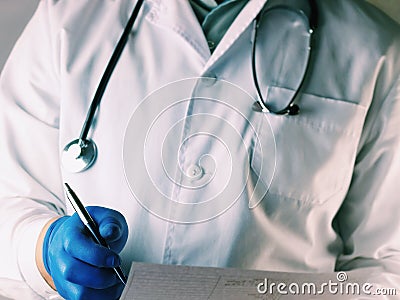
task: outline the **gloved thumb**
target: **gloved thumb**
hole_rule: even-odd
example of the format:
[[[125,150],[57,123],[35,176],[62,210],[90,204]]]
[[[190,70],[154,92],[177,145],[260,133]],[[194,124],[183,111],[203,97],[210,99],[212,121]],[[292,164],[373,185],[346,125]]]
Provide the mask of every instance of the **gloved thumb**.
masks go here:
[[[112,250],[118,253],[123,249],[127,240],[128,236],[128,226],[125,219],[122,214],[117,211],[111,209],[95,206],[91,207],[87,207],[87,209],[93,218],[96,223],[98,224],[100,233],[106,240]]]
[[[120,222],[111,217],[107,217],[100,222],[99,227],[100,234],[110,243],[118,240],[122,237],[123,233],[123,229],[121,226]]]

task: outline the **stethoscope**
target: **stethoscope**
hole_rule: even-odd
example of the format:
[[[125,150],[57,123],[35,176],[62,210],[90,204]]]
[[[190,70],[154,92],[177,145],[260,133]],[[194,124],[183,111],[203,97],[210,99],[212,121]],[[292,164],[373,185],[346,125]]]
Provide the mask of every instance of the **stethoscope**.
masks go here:
[[[253,24],[252,40],[253,42],[251,54],[252,56],[251,63],[253,80],[257,91],[258,98],[254,104],[252,108],[256,111],[278,115],[296,115],[300,111],[299,106],[295,103],[302,88],[309,68],[312,44],[312,35],[317,25],[317,10],[315,0],[308,0],[311,12],[308,14],[302,9],[283,4],[276,5],[262,11],[256,18]],[[307,25],[310,37],[309,40],[306,62],[301,79],[296,90],[287,105],[283,109],[275,110],[268,106],[261,92],[257,75],[256,66],[256,47],[257,33],[260,20],[264,14],[265,14],[275,9],[284,10],[289,10],[299,15],[304,20]],[[97,158],[97,147],[94,141],[88,138],[89,131],[92,126],[95,114],[100,105],[101,100],[111,76],[126,44],[139,12],[143,4],[144,0],[138,0],[106,68],[91,103],[84,123],[79,137],[66,145],[63,150],[61,159],[64,170],[74,173],[81,172],[91,167]]]

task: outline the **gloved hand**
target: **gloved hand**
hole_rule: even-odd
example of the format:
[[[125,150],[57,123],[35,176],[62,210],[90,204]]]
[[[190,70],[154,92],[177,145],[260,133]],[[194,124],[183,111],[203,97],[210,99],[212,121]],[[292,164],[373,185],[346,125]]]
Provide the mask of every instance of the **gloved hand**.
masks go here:
[[[53,223],[46,232],[43,245],[43,261],[47,272],[51,275],[58,292],[62,296],[67,299],[93,299],[97,300],[118,299],[122,292],[124,286],[114,272],[113,267],[119,266],[121,262],[118,254],[123,248],[127,240],[128,234],[128,227],[124,217],[117,211],[97,206],[87,207],[88,211],[99,227],[100,234],[105,238],[111,249],[111,250],[96,243],[88,230],[79,218],[77,214],[60,218]]]

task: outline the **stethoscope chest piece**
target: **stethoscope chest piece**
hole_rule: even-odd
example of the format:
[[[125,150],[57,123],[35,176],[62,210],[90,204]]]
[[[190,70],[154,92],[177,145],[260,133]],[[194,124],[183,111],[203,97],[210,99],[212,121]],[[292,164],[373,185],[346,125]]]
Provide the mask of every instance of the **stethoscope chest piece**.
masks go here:
[[[93,164],[96,159],[97,155],[97,148],[95,144],[92,140],[75,139],[64,147],[62,154],[62,164],[65,170],[72,173],[77,173],[85,170],[89,168]]]
[[[61,155],[61,162],[64,169],[69,172],[73,173],[77,173],[85,170],[92,166],[96,159],[97,155],[97,148],[95,142],[87,138],[89,132],[96,112],[113,71],[126,44],[134,24],[144,0],[138,0],[136,4],[125,28],[122,35],[119,40],[117,45],[104,72],[89,109],[79,138],[74,140],[65,146]]]

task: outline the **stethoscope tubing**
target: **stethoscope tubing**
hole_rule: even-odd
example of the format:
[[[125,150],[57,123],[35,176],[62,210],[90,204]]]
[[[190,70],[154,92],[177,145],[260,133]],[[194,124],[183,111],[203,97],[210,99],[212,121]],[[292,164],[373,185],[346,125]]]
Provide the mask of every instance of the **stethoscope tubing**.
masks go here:
[[[139,12],[144,0],[138,0],[121,36],[109,61],[101,79],[92,101],[79,138],[82,141],[86,141],[88,136],[89,131],[93,122],[93,119],[102,99],[103,95],[105,91],[112,74],[115,68],[129,38],[131,31]]]
[[[251,57],[252,75],[255,88],[257,92],[258,98],[253,108],[257,111],[264,113],[272,113],[276,115],[294,115],[298,114],[300,109],[298,105],[295,103],[303,87],[310,68],[310,63],[313,45],[314,30],[316,29],[318,20],[316,8],[317,9],[315,0],[310,0],[311,15],[309,18],[303,10],[297,10],[285,5],[279,5],[259,13],[253,23],[252,36],[251,40],[252,42]],[[260,87],[256,69],[256,56],[257,34],[260,19],[264,15],[276,9],[291,11],[301,16],[308,25],[308,30],[310,35],[308,49],[307,61],[299,84],[294,94],[288,103],[287,106],[280,110],[275,111],[268,107],[262,95],[261,89]]]
[[[110,59],[102,76],[91,103],[79,137],[78,139],[74,140],[65,146],[62,157],[64,168],[73,173],[84,171],[90,167],[96,159],[97,155],[97,147],[94,141],[88,137],[94,118],[112,74],[117,64],[126,45],[133,27],[137,19],[140,10],[145,0],[138,0]],[[256,103],[260,106],[262,112],[267,112],[279,115],[293,115],[298,113],[298,106],[294,103],[305,81],[306,76],[310,66],[310,56],[312,45],[312,36],[313,30],[317,27],[318,17],[316,4],[315,0],[310,0],[311,12],[310,18],[301,10],[295,10],[288,6],[279,6],[274,8],[285,8],[296,12],[309,21],[310,36],[309,53],[307,59],[307,64],[304,71],[303,76],[297,89],[286,108],[277,112],[272,110],[267,107],[263,99],[257,76],[255,57],[257,33],[258,23],[263,12],[258,15],[254,23],[252,39],[252,70],[254,82],[259,98]],[[69,167],[65,165],[65,162],[75,162]]]

